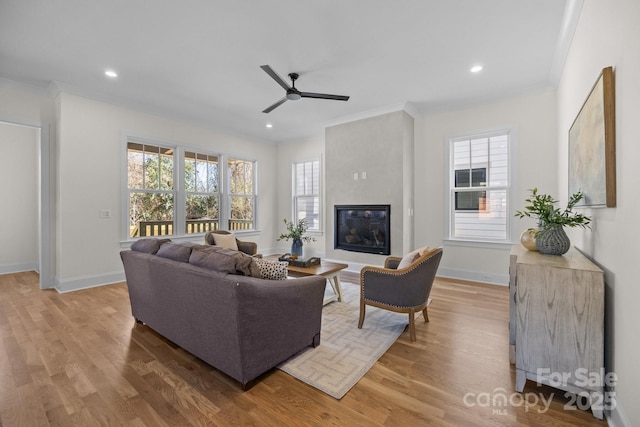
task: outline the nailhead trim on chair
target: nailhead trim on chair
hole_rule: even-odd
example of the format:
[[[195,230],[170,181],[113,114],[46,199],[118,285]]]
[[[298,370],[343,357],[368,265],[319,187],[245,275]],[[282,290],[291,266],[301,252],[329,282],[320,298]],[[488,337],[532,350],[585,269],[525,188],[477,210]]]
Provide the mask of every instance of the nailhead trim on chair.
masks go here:
[[[371,271],[382,274],[387,275],[397,276],[399,277],[407,274],[417,268],[417,267],[431,258],[438,252],[436,251],[429,256],[424,259],[418,263],[412,263],[410,267],[405,271],[401,273],[397,273],[398,269],[391,269],[380,267],[372,267],[376,270],[370,269],[372,270],[364,270],[368,268],[367,266],[362,269],[360,275],[361,279],[366,271]]]
[[[439,252],[436,250],[427,257],[426,257],[418,263],[412,263],[410,267],[405,271],[401,273],[397,273],[397,269],[392,269],[377,267],[373,267],[373,269],[367,271],[375,272],[384,275],[401,277],[407,274],[415,269],[420,265],[436,255]],[[400,308],[412,308],[407,306],[402,306],[390,304],[371,299],[365,299],[365,303],[367,301],[373,302],[391,307]],[[368,270],[364,270],[368,267],[364,267],[361,271],[360,275],[361,291],[361,295],[364,295],[364,273]]]

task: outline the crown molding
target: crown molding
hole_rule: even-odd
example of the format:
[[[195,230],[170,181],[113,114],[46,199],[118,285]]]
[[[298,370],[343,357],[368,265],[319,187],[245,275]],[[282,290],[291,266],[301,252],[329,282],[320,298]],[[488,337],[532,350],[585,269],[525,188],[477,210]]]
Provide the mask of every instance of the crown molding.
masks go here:
[[[398,103],[378,108],[357,113],[339,118],[325,123],[322,127],[326,128],[342,124],[379,116],[390,113],[401,111],[405,112],[414,118],[419,114],[413,105],[407,102],[402,103]]]
[[[584,0],[567,0],[565,7],[562,23],[549,76],[550,81],[555,88],[559,82],[568,54],[579,20],[584,2]]]

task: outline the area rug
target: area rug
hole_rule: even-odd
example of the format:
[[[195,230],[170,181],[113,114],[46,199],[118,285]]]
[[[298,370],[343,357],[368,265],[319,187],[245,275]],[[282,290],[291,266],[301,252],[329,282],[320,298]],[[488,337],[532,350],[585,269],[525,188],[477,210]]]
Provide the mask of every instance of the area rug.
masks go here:
[[[364,375],[398,338],[408,324],[408,315],[367,306],[365,321],[362,329],[357,328],[359,313],[359,286],[348,283],[342,283],[343,301],[330,303],[323,308],[320,345],[316,349],[308,348],[277,367],[283,371],[337,399],[341,399]]]

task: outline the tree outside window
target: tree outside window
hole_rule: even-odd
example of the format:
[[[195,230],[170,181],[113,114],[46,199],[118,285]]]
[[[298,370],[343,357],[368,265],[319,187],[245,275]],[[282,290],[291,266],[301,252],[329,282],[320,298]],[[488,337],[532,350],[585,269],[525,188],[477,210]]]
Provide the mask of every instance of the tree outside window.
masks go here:
[[[184,163],[186,215],[186,233],[190,234],[219,229],[219,156],[186,151],[184,157]]]
[[[123,179],[123,187],[126,181],[127,207],[127,221],[125,235],[129,238],[196,234],[219,229],[234,230],[255,230],[256,176],[256,162],[232,158],[222,163],[221,156],[178,147],[164,146],[160,143],[150,143],[132,138],[126,144],[127,175]],[[222,198],[221,176],[226,177],[226,195]]]
[[[227,163],[228,167],[229,185],[229,203],[230,209],[228,230],[246,230],[255,228],[254,217],[255,219],[255,162],[244,160],[230,158]]]
[[[129,236],[134,237],[152,235],[171,235],[174,231],[174,205],[175,201],[174,180],[174,149],[165,147],[129,142],[127,146],[128,168],[129,214]]]

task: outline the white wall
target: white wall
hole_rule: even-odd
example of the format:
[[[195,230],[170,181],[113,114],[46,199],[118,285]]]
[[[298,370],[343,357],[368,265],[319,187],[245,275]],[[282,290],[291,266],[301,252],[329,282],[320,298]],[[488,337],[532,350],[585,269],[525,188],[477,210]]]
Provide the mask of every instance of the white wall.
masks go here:
[[[2,195],[2,208],[0,208],[0,236],[2,243],[0,247],[0,274],[19,271],[38,270],[38,241],[39,237],[38,228],[38,156],[40,140],[40,132],[37,128],[5,123],[0,122],[0,182],[3,186]]]
[[[40,287],[52,287],[54,283],[53,278],[54,274],[52,266],[55,260],[55,254],[54,250],[55,238],[51,233],[53,226],[53,217],[50,213],[51,206],[55,191],[55,186],[50,179],[55,173],[55,164],[50,152],[55,144],[53,136],[55,132],[55,124],[54,103],[52,99],[44,89],[18,83],[0,78],[0,120],[10,123],[26,125],[39,128],[39,140],[38,154],[41,174],[39,183],[40,195],[39,205],[41,216],[39,216],[39,237],[40,242],[38,266],[40,273]],[[21,245],[25,237],[20,237],[9,243]]]
[[[445,142],[448,136],[469,132],[481,131],[503,126],[516,126],[517,138],[514,148],[517,156],[514,167],[515,203],[513,210],[522,208],[529,189],[536,187],[545,192],[555,192],[557,188],[557,158],[555,93],[547,92],[474,108],[415,119],[415,246],[445,246],[439,274],[464,279],[504,284],[508,284],[508,264],[509,244],[493,248],[454,244],[443,241],[445,230],[444,204]],[[519,243],[519,233],[534,224],[513,218],[517,232],[512,238],[514,243]]]
[[[637,330],[640,325],[640,311],[637,306],[640,299],[637,264],[639,251],[640,229],[635,226],[640,208],[640,199],[637,195],[640,146],[636,127],[640,113],[640,56],[639,52],[640,30],[640,3],[636,0],[611,0],[606,2],[586,0],[557,91],[558,116],[559,192],[566,200],[568,189],[568,130],[602,69],[608,66],[614,66],[615,75],[617,208],[593,209],[587,212],[594,220],[592,231],[580,231],[571,233],[572,241],[604,268],[606,281],[605,356],[607,368],[617,374],[619,381],[614,389],[619,402],[617,410],[612,413],[611,425],[640,425],[640,412],[636,388],[640,382],[640,335]]]
[[[58,169],[57,222],[57,271],[58,289],[63,291],[123,280],[122,267],[119,252],[122,248],[122,200],[121,187],[123,146],[122,133],[198,148],[202,147],[213,151],[258,161],[259,210],[257,219],[259,226],[266,227],[262,232],[239,238],[258,242],[258,248],[269,247],[275,239],[271,224],[275,223],[277,189],[274,171],[276,167],[276,147],[268,143],[247,140],[188,123],[148,114],[61,92],[58,96],[59,131],[56,156]],[[100,209],[109,209],[113,214],[110,219],[99,218]],[[194,241],[203,241],[199,235]]]
[[[324,168],[324,135],[319,135],[315,138],[278,145],[277,152],[277,169],[278,195],[276,220],[272,225],[276,237],[286,231],[283,219],[291,220],[293,216],[292,200],[292,163],[320,159],[321,163],[321,189],[324,193],[325,183]],[[305,258],[313,256],[325,257],[325,234],[331,234],[331,230],[326,230],[327,222],[323,210],[321,222],[322,233],[308,233],[315,238],[317,242],[304,243],[303,249]],[[275,241],[271,253],[286,253],[290,252],[291,241]]]

